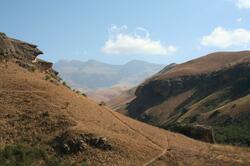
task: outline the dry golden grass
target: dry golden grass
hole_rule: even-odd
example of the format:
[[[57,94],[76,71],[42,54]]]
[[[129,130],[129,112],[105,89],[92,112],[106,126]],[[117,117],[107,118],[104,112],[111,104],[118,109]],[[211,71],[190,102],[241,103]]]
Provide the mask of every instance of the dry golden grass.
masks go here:
[[[193,75],[209,73],[220,69],[224,67],[235,65],[235,64],[245,62],[249,62],[250,60],[250,51],[242,51],[240,52],[218,52],[210,54],[207,55],[197,59],[195,59],[179,65],[177,65],[173,68],[165,73],[155,76],[154,80],[155,79],[163,79],[188,75]]]
[[[19,143],[23,141],[29,144],[40,144],[46,146],[48,142],[61,132],[66,131],[73,131],[81,133],[91,133],[99,136],[106,137],[112,146],[112,150],[106,151],[90,147],[85,151],[74,155],[62,156],[66,159],[70,159],[79,163],[85,159],[91,165],[176,165],[176,162],[180,165],[250,165],[250,153],[248,149],[237,148],[206,144],[201,142],[148,125],[129,118],[115,112],[104,106],[100,106],[87,98],[72,91],[60,84],[58,85],[49,81],[45,80],[45,74],[37,71],[30,72],[18,66],[15,63],[9,62],[6,64],[0,63],[0,123],[2,127],[0,127],[0,145]],[[54,150],[48,147],[49,153],[55,154]]]

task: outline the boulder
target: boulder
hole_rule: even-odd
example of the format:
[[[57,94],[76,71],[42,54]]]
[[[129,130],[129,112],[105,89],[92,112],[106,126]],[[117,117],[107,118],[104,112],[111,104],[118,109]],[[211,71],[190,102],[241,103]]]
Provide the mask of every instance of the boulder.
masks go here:
[[[106,137],[101,137],[95,136],[92,134],[79,133],[70,131],[68,131],[63,133],[58,136],[52,141],[52,145],[53,147],[58,153],[63,154],[74,154],[76,153],[85,151],[89,146],[93,148],[96,148],[104,150],[111,150],[111,146],[108,142]]]

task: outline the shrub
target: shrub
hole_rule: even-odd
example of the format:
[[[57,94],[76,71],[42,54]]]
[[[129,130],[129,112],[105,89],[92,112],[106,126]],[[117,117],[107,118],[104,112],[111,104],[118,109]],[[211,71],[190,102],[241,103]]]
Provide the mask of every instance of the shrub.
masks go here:
[[[82,96],[87,97],[87,94],[83,93],[81,93]]]
[[[45,166],[46,165],[50,162],[45,153],[45,152],[39,149],[35,148],[30,148],[20,145],[9,145],[11,146],[6,146],[5,148],[0,150],[0,165],[4,165],[13,166],[18,165],[22,166],[31,165],[41,165],[42,162]]]
[[[48,75],[46,75],[45,78],[45,80],[49,80],[51,77]]]
[[[106,103],[103,101],[99,103],[99,106],[106,106]]]
[[[42,166],[70,166],[75,164],[73,163],[68,161],[64,161],[59,159],[58,158],[49,156],[46,152],[40,148],[34,147],[30,147],[22,145],[10,145],[0,149],[0,165],[9,166],[27,166],[31,165]]]
[[[28,71],[33,72],[35,72],[36,68],[34,67],[30,67],[28,70]]]
[[[69,89],[71,89],[71,87],[67,85],[68,84],[64,81],[63,80],[62,85],[68,88]]]

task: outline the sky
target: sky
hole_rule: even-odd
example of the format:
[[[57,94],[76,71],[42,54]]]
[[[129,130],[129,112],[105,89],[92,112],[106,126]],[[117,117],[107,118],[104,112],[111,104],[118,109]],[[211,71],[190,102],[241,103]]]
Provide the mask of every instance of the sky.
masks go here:
[[[217,51],[231,51],[248,50],[250,47],[250,0],[70,0],[44,0],[40,1],[28,0],[1,0],[0,21],[0,31],[6,33],[8,36],[29,42],[37,45],[44,53],[41,58],[54,62],[61,60],[78,60],[85,61],[91,59],[113,64],[123,64],[131,60],[142,60],[158,64],[180,63]]]

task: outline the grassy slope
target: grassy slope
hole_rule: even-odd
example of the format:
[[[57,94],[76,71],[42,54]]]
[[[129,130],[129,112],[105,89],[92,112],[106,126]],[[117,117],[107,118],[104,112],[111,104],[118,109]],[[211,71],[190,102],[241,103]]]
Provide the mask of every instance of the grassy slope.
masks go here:
[[[1,136],[0,143],[3,148],[7,145],[24,144],[30,147],[39,147],[51,156],[56,156],[61,159],[79,163],[86,161],[94,165],[141,165],[149,161],[162,163],[166,162],[175,164],[175,162],[184,163],[194,163],[198,164],[202,163],[210,165],[206,163],[222,165],[226,163],[234,165],[250,163],[250,154],[248,150],[244,149],[213,145],[202,143],[185,137],[178,134],[171,133],[164,130],[141,123],[114,112],[105,107],[101,107],[84,97],[71,91],[62,85],[57,85],[45,79],[45,74],[36,71],[31,72],[19,67],[13,63],[0,64],[1,71],[0,76],[0,124]],[[105,151],[89,147],[83,152],[73,155],[59,156],[54,151],[49,144],[50,140],[63,131],[73,131],[81,133],[90,133],[108,138],[113,147],[111,151]],[[165,159],[158,161],[159,154]]]
[[[250,100],[248,96],[249,92],[249,78],[237,78],[241,74],[238,70],[228,72],[220,69],[230,68],[237,64],[250,61],[250,51],[244,51],[242,52],[226,52],[214,53],[176,66],[170,70],[164,73],[161,73],[149,79],[139,87],[142,88],[147,86],[149,87],[148,93],[137,93],[138,97],[129,105],[132,111],[136,111],[143,112],[139,118],[143,117],[143,121],[158,126],[164,127],[169,124],[178,122],[181,123],[201,124],[208,125],[215,127],[217,141],[221,143],[232,143],[236,144],[249,145],[249,116]],[[183,76],[198,76],[201,74],[208,74],[216,71],[218,72],[216,77],[208,81],[210,82],[202,82],[193,87],[189,87],[189,89],[173,95],[164,99],[157,103],[149,104],[152,100],[149,95],[155,87],[156,95],[160,93],[162,95],[172,89],[157,89],[157,86],[148,86],[154,82],[159,82],[155,85],[163,85],[169,83],[166,81],[173,79],[177,79]],[[223,80],[229,78],[229,82],[223,83]],[[134,108],[133,107],[133,102],[138,101]],[[215,117],[211,116],[216,110]],[[146,103],[150,107],[143,107]],[[213,79],[218,79],[218,81],[213,82]],[[149,96],[143,98],[144,94]],[[232,107],[235,109],[228,109]],[[148,91],[145,88],[144,91]]]

